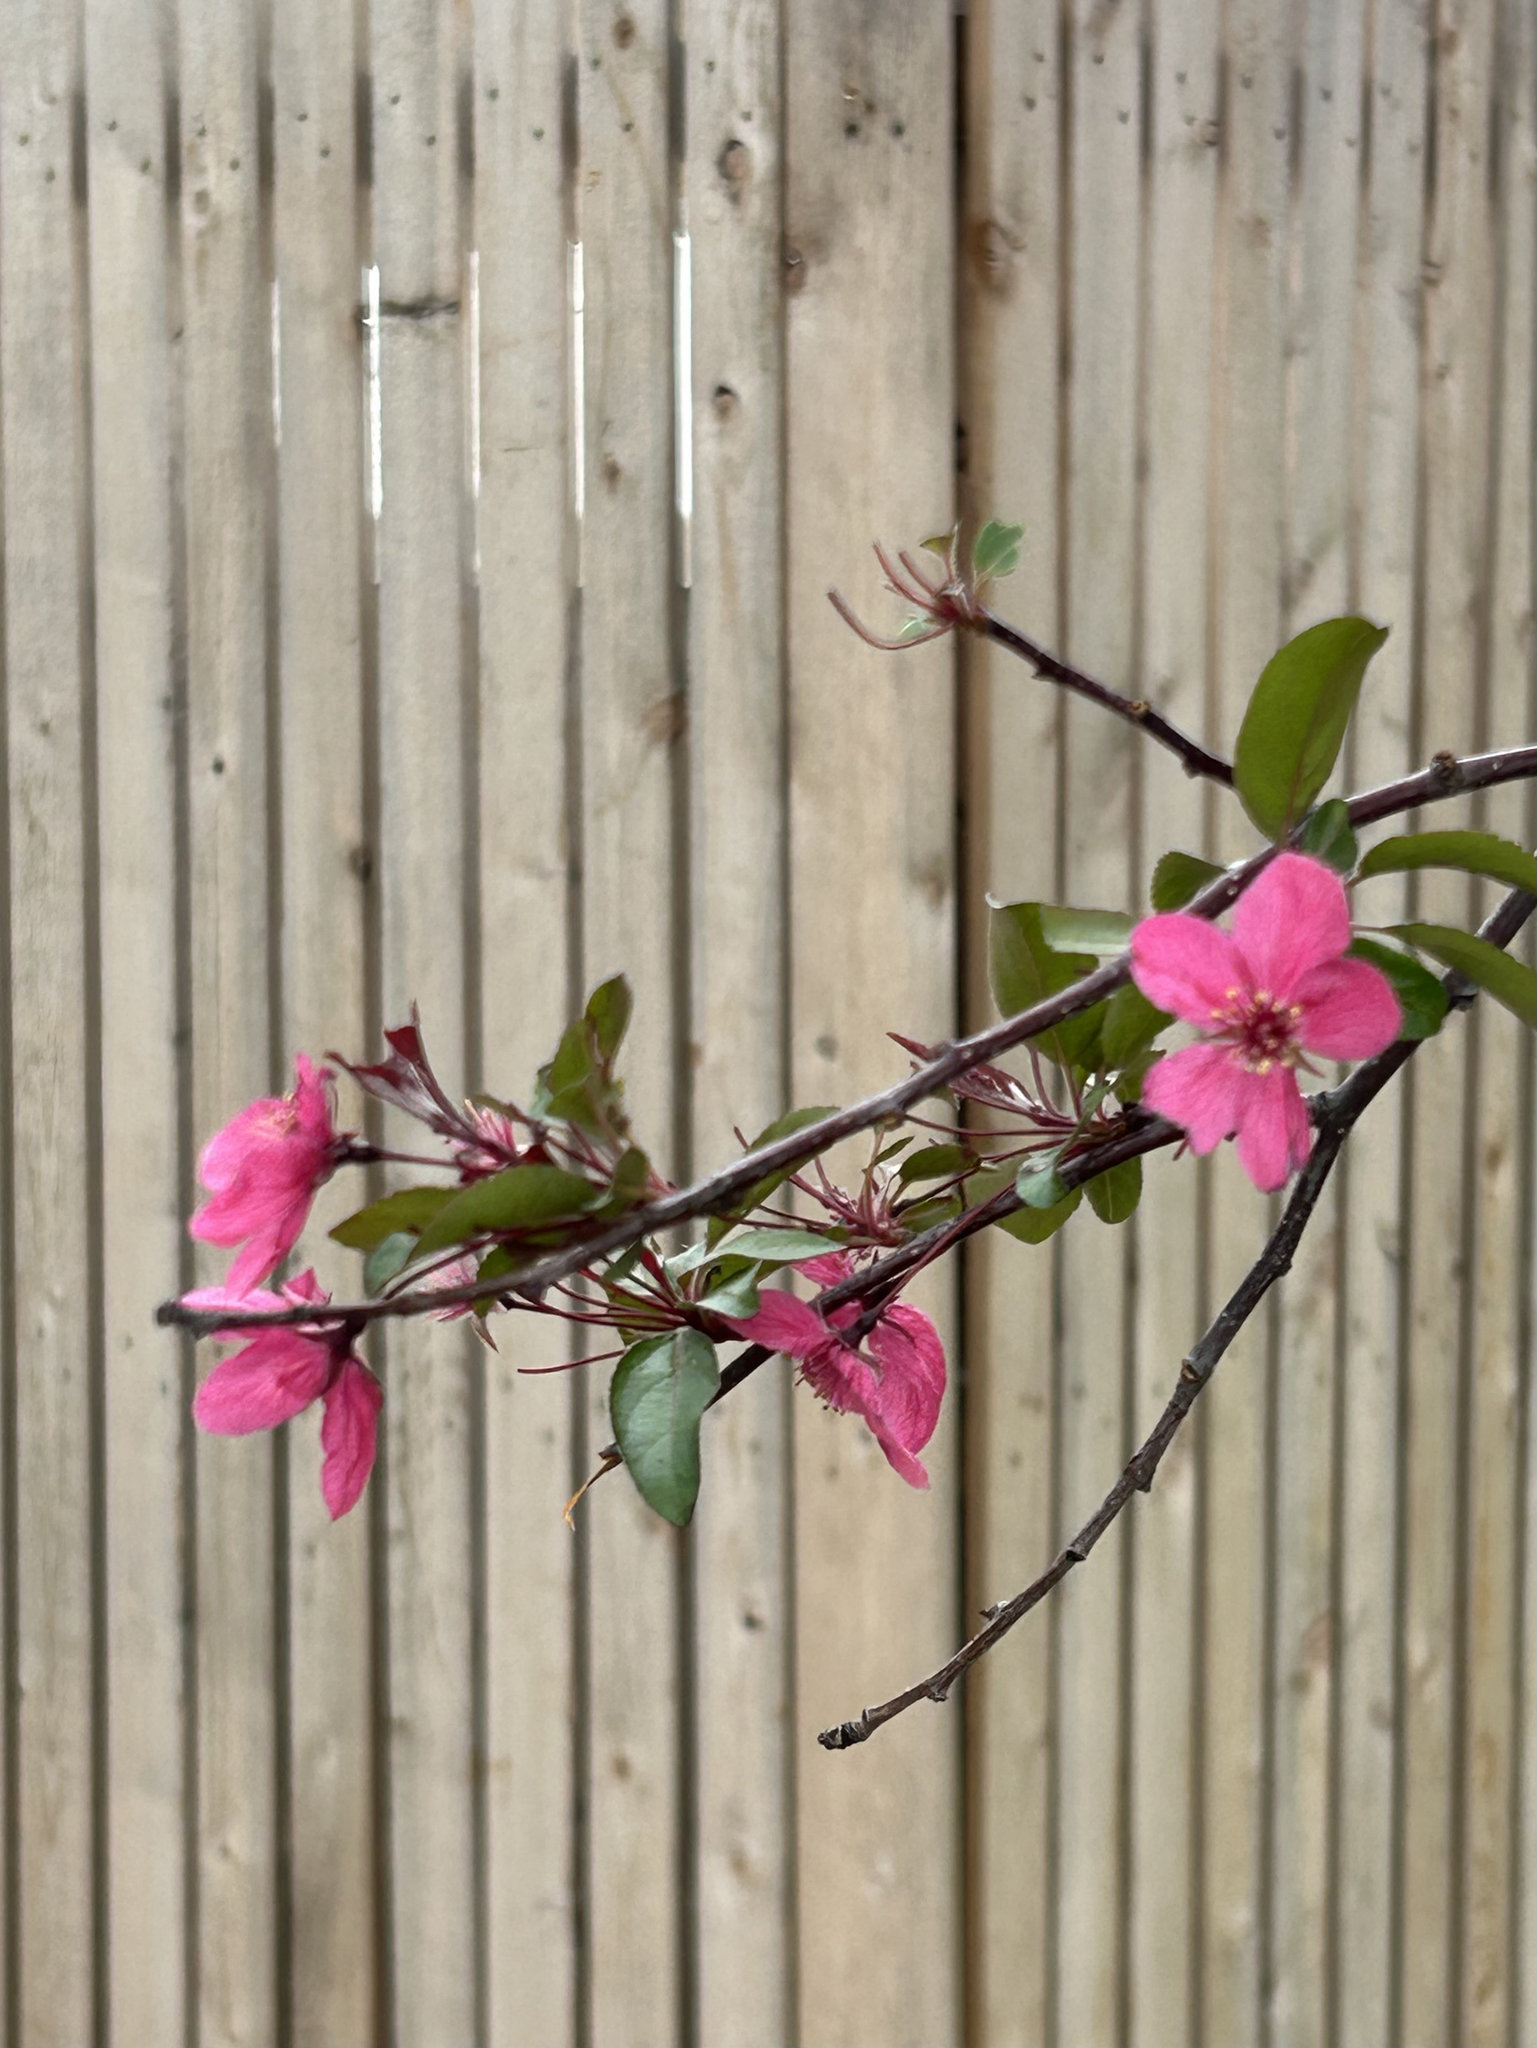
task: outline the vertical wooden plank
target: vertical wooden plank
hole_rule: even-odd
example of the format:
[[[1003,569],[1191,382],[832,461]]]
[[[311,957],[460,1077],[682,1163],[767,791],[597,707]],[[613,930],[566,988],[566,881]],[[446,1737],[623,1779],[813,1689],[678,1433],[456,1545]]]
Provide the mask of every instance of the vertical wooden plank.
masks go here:
[[[463,539],[466,486],[461,262],[456,145],[457,41],[454,16],[429,0],[376,0],[370,15],[374,185],[374,255],[379,271],[382,501],[378,529],[382,986],[386,1020],[400,1019],[413,997],[422,1001],[425,1038],[455,1088],[464,1058],[466,819],[461,631]],[[395,2031],[400,2039],[466,2042],[476,2034],[476,1893],[471,1662],[471,1374],[482,1369],[462,1331],[433,1326],[390,1333],[388,1363],[390,1811]]]
[[[81,588],[76,496],[83,448],[77,379],[81,337],[72,254],[72,125],[78,58],[71,16],[30,4],[11,10],[0,99],[0,405],[4,506],[12,1008],[16,1404],[16,1809],[13,1820],[19,1902],[19,2037],[59,2044],[89,2038],[93,2014],[92,1646],[89,1484],[90,1341],[87,962]]]
[[[274,249],[278,315],[278,723],[282,832],[282,1049],[318,1057],[330,1047],[356,1057],[363,1045],[365,885],[360,567],[363,460],[354,120],[355,51],[350,10],[315,10],[280,0],[273,14]],[[287,1544],[290,1711],[289,1841],[291,1926],[284,1933],[292,1980],[282,1988],[297,2043],[370,2039],[376,2029],[369,1515],[365,1507],[333,1527],[318,1489],[318,1423],[313,1413],[289,1432]],[[358,1259],[325,1241],[325,1230],[364,1198],[358,1175],[348,1173],[322,1191],[300,1255],[339,1296],[357,1293]],[[360,1103],[351,1093],[343,1120],[356,1127]]]
[[[1531,1223],[1522,1213],[1522,1183],[1531,1148],[1531,1038],[1491,1004],[1479,1008],[1472,1182],[1474,1255],[1471,1271],[1475,1319],[1469,1378],[1471,1408],[1463,1482],[1465,1533],[1463,1791],[1464,1803],[1459,2038],[1485,2048],[1516,2039],[1516,1886],[1521,1731],[1517,1722],[1520,1564],[1512,1533],[1519,1527],[1522,1383],[1532,1367],[1522,1301],[1532,1266]],[[1537,245],[1537,108],[1533,72],[1537,27],[1531,8],[1502,12],[1494,53],[1491,135],[1496,278],[1489,340],[1495,368],[1488,436],[1490,511],[1488,640],[1479,743],[1500,744],[1499,735],[1530,728],[1532,659],[1534,250]],[[1514,789],[1493,792],[1474,807],[1478,823],[1529,844],[1530,793]],[[1480,915],[1493,907],[1498,891],[1480,890]]]
[[[1337,1180],[1320,1203],[1277,1304],[1275,1592],[1270,1664],[1270,2002],[1275,2038],[1319,2048],[1330,2039],[1330,1832],[1333,1659],[1338,1623],[1333,1612],[1336,1384],[1342,1218]],[[1293,153],[1293,237],[1289,257],[1285,609],[1283,634],[1346,611],[1350,600],[1353,325],[1361,164],[1360,139],[1364,20],[1360,12],[1313,0],[1298,16],[1302,42],[1288,134]]]
[[[104,1257],[107,1634],[108,1761],[108,2006],[114,2038],[180,2040],[184,2033],[186,1887],[183,1765],[181,1453],[183,1426],[180,1346],[171,1332],[153,1332],[155,1302],[175,1290],[180,1260],[174,841],[175,769],[171,686],[172,590],[170,391],[166,257],[165,60],[161,6],[150,4],[86,9],[84,50],[89,213],[99,831],[101,908],[102,1078]]]
[[[1470,1032],[1449,1031],[1426,1046],[1412,1068],[1412,1201],[1408,1263],[1407,1438],[1404,1499],[1406,1558],[1402,1603],[1401,2035],[1409,2045],[1449,2038],[1458,2031],[1453,1878],[1463,1818],[1457,1780],[1456,1572],[1464,1376],[1471,1360],[1464,1334],[1473,1301],[1467,1263],[1471,1193],[1464,1174]],[[1489,340],[1493,307],[1488,102],[1493,80],[1492,10],[1451,5],[1438,13],[1434,65],[1434,176],[1426,250],[1425,353],[1422,408],[1424,469],[1421,668],[1416,719],[1417,753],[1466,748],[1476,736],[1475,700],[1488,543]],[[1472,894],[1463,877],[1426,873],[1410,893],[1420,916],[1465,922]]]
[[[1157,9],[1152,24],[1148,217],[1143,607],[1146,692],[1183,728],[1200,732],[1206,713],[1212,326],[1212,263],[1218,160],[1218,9],[1176,0]],[[1134,1556],[1129,1969],[1129,2039],[1147,2048],[1192,2039],[1195,1920],[1195,1700],[1196,1438],[1187,1431],[1165,1458],[1152,1499],[1133,1517]],[[1199,1260],[1202,1179],[1186,1161],[1170,1168],[1149,1161],[1147,1192],[1137,1218],[1134,1433],[1139,1441],[1161,1412],[1205,1303]],[[1162,849],[1199,844],[1204,795],[1172,757],[1144,745],[1141,751],[1141,854],[1145,874]]]
[[[886,1029],[934,1037],[948,1030],[952,1006],[952,710],[947,647],[877,658],[849,635],[821,594],[834,572],[847,586],[870,538],[912,540],[945,524],[951,500],[950,129],[951,24],[947,11],[910,3],[886,7],[876,36],[864,6],[827,0],[798,13],[787,57],[788,460],[793,1092],[797,1100],[843,1101],[893,1071]],[[915,1712],[854,1753],[819,1752],[811,1733],[932,1664],[956,1632],[953,1413],[927,1455],[934,1492],[908,1493],[865,1432],[798,1397],[796,1408],[798,1890],[802,2038],[827,2044],[951,2040],[959,2029],[957,1715]],[[849,1968],[849,1958],[880,1953],[879,1973]],[[941,1310],[948,1282],[941,1276],[923,1292]]]
[[[265,491],[271,450],[270,305],[260,242],[258,151],[258,46],[253,12],[231,0],[191,0],[179,10],[180,191],[187,616],[193,1134],[199,1145],[245,1102],[270,1090],[268,918]],[[275,2036],[276,1859],[272,1463],[257,1443],[203,1437],[197,1447],[197,1503],[199,2034],[206,2043],[258,2042]],[[199,1247],[196,1268],[201,1285],[223,1277],[228,1256]]]
[[[474,208],[479,300],[479,667],[481,1042],[484,1086],[520,1096],[558,1040],[570,984],[565,729],[573,548],[568,428],[569,350],[561,91],[570,47],[555,9],[476,10]],[[556,1364],[569,1353],[565,1326],[523,1316],[498,1331],[499,1357],[486,1357],[487,1848],[488,2036],[490,2043],[572,2045],[576,2029],[573,1539],[559,1511],[571,1487],[573,1402],[580,1390],[562,1379],[516,1379],[518,1367]]]
[[[1066,636],[1068,657],[1124,686],[1133,683],[1138,654],[1136,596],[1141,109],[1141,21],[1130,9],[1105,10],[1089,1],[1072,9],[1071,168],[1066,576]],[[1123,1923],[1126,1535],[1124,1528],[1098,1553],[1095,1571],[1067,1590],[1057,1613],[1058,1818],[1054,1841],[1058,1924],[1056,2028],[1074,2042],[1107,2043],[1124,2035]],[[1087,1206],[1061,1238],[1058,1495],[1066,1525],[1075,1527],[1104,1491],[1126,1455],[1126,1233],[1110,1234]],[[1066,702],[1062,901],[1118,909],[1128,905],[1138,736],[1131,726],[1079,701]]]
[[[974,526],[990,516],[1029,520],[1021,568],[997,598],[1004,612],[1049,642],[1061,639],[1055,499],[1059,430],[1060,134],[1062,87],[1056,4],[1000,5],[984,0],[966,18],[967,172],[961,349],[967,455],[966,511]],[[1034,1622],[1034,1638],[985,1661],[967,1682],[967,1827],[971,1883],[968,1973],[969,2034],[992,2048],[1046,2039],[1050,1998],[1051,1632],[1044,1614]],[[1053,1548],[1054,1256],[989,1232],[967,1249],[967,1618],[1031,1579]],[[963,646],[968,1026],[990,1022],[985,899],[1047,898],[1054,886],[1059,698],[1018,663],[986,642]]]
[[[1225,21],[1226,103],[1218,257],[1222,385],[1217,395],[1217,572],[1214,625],[1216,735],[1230,748],[1254,682],[1279,640],[1284,492],[1283,337],[1291,27],[1288,9],[1233,0]],[[1267,1326],[1256,1318],[1232,1348],[1204,1417],[1203,1699],[1201,2032],[1210,2041],[1260,2039],[1262,1813],[1265,1755],[1264,1640],[1267,1582]],[[1222,1301],[1257,1254],[1269,1227],[1269,1213],[1228,1147],[1212,1162],[1211,1301]],[[1225,860],[1252,849],[1255,838],[1233,804],[1218,808],[1215,850]]]
[[[585,288],[585,430],[582,717],[583,976],[588,987],[622,968],[632,976],[637,1010],[625,1053],[627,1095],[638,1138],[664,1167],[673,1150],[677,1102],[673,1067],[674,881],[673,770],[683,711],[671,642],[673,489],[672,280],[673,182],[668,133],[669,13],[659,0],[620,11],[610,0],[585,0],[579,9],[579,181]],[[591,2027],[594,2040],[675,2041],[682,2025],[678,1623],[679,1539],[624,1486],[596,1505],[591,1520],[590,1911]],[[610,1441],[606,1367],[588,1376],[592,1443]]]
[[[1336,2037],[1351,2048],[1389,2038],[1395,1771],[1395,1531],[1399,1480],[1399,1382],[1405,1243],[1402,1207],[1404,1095],[1400,1089],[1354,1135],[1343,1168],[1346,1296],[1342,1349],[1337,1656]],[[1418,412],[1428,11],[1418,0],[1375,9],[1366,89],[1368,163],[1362,259],[1357,424],[1357,586],[1351,601],[1391,629],[1353,722],[1348,777],[1355,788],[1388,779],[1410,767],[1411,666],[1414,649]],[[1405,915],[1408,891],[1386,878],[1374,885],[1369,915],[1385,922]]]
[[[685,24],[686,170],[692,285],[693,545],[689,618],[692,1140],[697,1167],[730,1157],[735,1127],[751,1135],[781,1111],[785,1084],[783,628],[776,593],[783,577],[782,496],[781,191],[779,59],[782,11],[776,0],[755,0],[734,10],[692,7]],[[788,1373],[779,1365],[758,1375],[710,1420],[695,1547],[699,2038],[724,2044],[784,2042],[793,2028],[789,1739]]]

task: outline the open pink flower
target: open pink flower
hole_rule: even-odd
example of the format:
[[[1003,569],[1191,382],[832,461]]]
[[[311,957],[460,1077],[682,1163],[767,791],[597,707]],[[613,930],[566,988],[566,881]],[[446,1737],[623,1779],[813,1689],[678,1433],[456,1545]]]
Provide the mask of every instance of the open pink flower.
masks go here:
[[[851,1303],[823,1315],[806,1302],[782,1291],[764,1292],[758,1313],[732,1323],[739,1334],[799,1361],[801,1378],[836,1412],[857,1412],[870,1428],[892,1468],[913,1487],[927,1488],[929,1475],[916,1453],[927,1444],[936,1426],[946,1382],[946,1364],[941,1341],[933,1322],[921,1311],[901,1302],[883,1309],[864,1341],[868,1359],[840,1334],[860,1319],[861,1308]],[[812,1258],[797,1268],[821,1288],[849,1279],[854,1265],[848,1253],[836,1252]]]
[[[230,1268],[228,1286],[241,1294],[271,1273],[300,1237],[315,1190],[331,1175],[347,1143],[334,1129],[330,1068],[317,1069],[302,1053],[295,1059],[296,1087],[288,1097],[258,1099],[231,1119],[203,1148],[198,1175],[212,1197],[190,1220],[190,1234],[202,1241],[226,1247],[247,1241]]]
[[[1401,1028],[1401,1009],[1386,976],[1368,963],[1343,957],[1352,937],[1343,883],[1332,869],[1307,856],[1285,852],[1268,866],[1237,902],[1231,936],[1190,913],[1158,914],[1139,923],[1131,937],[1133,979],[1150,1001],[1201,1029],[1206,1041],[1173,1053],[1149,1070],[1142,1092],[1143,1103],[1185,1128],[1192,1151],[1202,1155],[1235,1133],[1241,1162],[1258,1189],[1276,1190],[1310,1155],[1312,1131],[1295,1072],[1303,1050],[1337,1061],[1371,1057],[1393,1041]]]
[[[356,1356],[336,1325],[316,1324],[216,1331],[219,1341],[244,1343],[244,1348],[218,1364],[199,1388],[192,1408],[198,1425],[211,1433],[241,1435],[284,1424],[318,1399],[323,1402],[321,1487],[333,1520],[347,1512],[358,1500],[375,1460],[378,1415],[384,1395],[377,1379]],[[229,1286],[196,1290],[183,1297],[186,1306],[206,1310],[273,1311],[312,1303],[323,1308],[331,1299],[308,1269],[276,1293],[260,1288],[242,1291]]]

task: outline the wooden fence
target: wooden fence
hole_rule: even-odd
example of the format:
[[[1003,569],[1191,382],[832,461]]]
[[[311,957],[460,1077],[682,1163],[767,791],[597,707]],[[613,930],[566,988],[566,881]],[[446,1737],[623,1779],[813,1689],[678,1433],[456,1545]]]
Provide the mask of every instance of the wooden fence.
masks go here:
[[[699,1519],[678,1541],[609,1482],[566,1530],[559,1509],[606,1434],[600,1376],[518,1380],[561,1347],[520,1327],[493,1359],[444,1329],[390,1335],[386,1453],[363,1510],[328,1526],[310,1417],[277,1442],[193,1438],[194,1358],[152,1323],[158,1298],[217,1272],[184,1238],[197,1142],[306,1050],[363,1049],[418,996],[431,1045],[465,1084],[524,1089],[581,989],[622,965],[639,996],[630,1067],[638,1123],[677,1171],[712,1164],[785,1103],[841,1101],[903,1069],[887,1028],[933,1038],[986,1010],[977,943],[984,890],[1130,905],[1158,848],[1247,843],[1168,762],[985,648],[875,656],[837,623],[827,583],[879,612],[871,539],[910,543],[962,510],[1028,522],[1007,609],[1045,639],[1227,745],[1258,666],[1289,629],[1352,606],[1393,623],[1353,739],[1353,782],[1533,731],[1537,12],[1520,0],[975,0],[965,16],[928,0],[5,0],[0,9],[0,401],[10,977],[1,1028],[4,2032],[15,2044],[648,2044],[1537,2043],[1537,1461],[1531,1439],[1533,1068],[1508,1017],[1480,1014],[1446,1032],[1370,1119],[1270,1319],[1251,1327],[1151,1497],[954,1701],[832,1757],[813,1734],[937,1662],[981,1605],[1023,1583],[1102,1490],[1267,1220],[1236,1172],[1157,1164],[1134,1225],[1076,1224],[1051,1254],[1000,1241],[930,1293],[959,1363],[926,1497],[900,1487],[862,1433],[767,1373],[711,1420]],[[1531,841],[1532,809],[1504,791],[1468,813]],[[1465,916],[1469,890],[1423,881],[1418,901]]]

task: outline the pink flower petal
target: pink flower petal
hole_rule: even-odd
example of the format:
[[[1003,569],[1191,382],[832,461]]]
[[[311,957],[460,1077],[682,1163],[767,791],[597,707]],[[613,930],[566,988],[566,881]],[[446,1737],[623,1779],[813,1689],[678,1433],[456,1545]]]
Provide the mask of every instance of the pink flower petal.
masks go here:
[[[829,1339],[829,1328],[807,1302],[786,1292],[771,1289],[761,1294],[759,1311],[751,1318],[725,1318],[740,1336],[796,1359],[803,1359]]]
[[[359,1498],[375,1463],[378,1415],[383,1401],[383,1390],[376,1378],[356,1357],[349,1354],[325,1396],[320,1439],[324,1456],[321,1478],[323,1496],[333,1521],[349,1511]]]
[[[1233,919],[1233,935],[1248,971],[1240,977],[1247,989],[1267,992],[1278,1002],[1289,1000],[1304,975],[1312,968],[1343,955],[1351,940],[1349,913],[1343,885],[1333,869],[1307,856],[1285,851],[1272,861],[1238,900]]]
[[[1283,1186],[1294,1166],[1304,1163],[1311,1145],[1311,1131],[1293,1071],[1278,1063],[1266,1074],[1242,1074],[1239,1095],[1238,1157],[1256,1188],[1268,1192]]]
[[[1403,1024],[1399,1002],[1385,974],[1364,960],[1340,959],[1315,967],[1299,981],[1291,996],[1304,1009],[1299,1032],[1303,1047],[1328,1059],[1355,1060],[1374,1056],[1397,1038]]]
[[[239,1289],[225,1284],[190,1291],[180,1298],[184,1306],[204,1311],[226,1309],[244,1312],[276,1312],[292,1305],[283,1295],[261,1288]],[[230,1333],[232,1340],[245,1341],[247,1331],[237,1330]]]
[[[1205,1155],[1237,1128],[1239,1119],[1239,1095],[1246,1076],[1228,1049],[1220,1045],[1199,1044],[1175,1052],[1151,1067],[1144,1080],[1142,1098],[1144,1104],[1185,1129],[1192,1151]]]
[[[872,1428],[880,1410],[880,1388],[872,1367],[853,1349],[825,1333],[823,1341],[802,1358],[801,1377],[828,1406],[838,1413],[857,1412]]]
[[[820,1289],[837,1285],[851,1276],[854,1269],[852,1257],[846,1250],[834,1250],[827,1253],[819,1254],[798,1263],[795,1270],[810,1280]]]
[[[260,1331],[246,1348],[217,1365],[198,1389],[192,1409],[199,1427],[214,1434],[238,1435],[275,1427],[297,1415],[323,1392],[333,1364],[328,1344],[288,1328]]]
[[[946,1365],[942,1343],[931,1318],[909,1304],[897,1303],[882,1316],[869,1335],[868,1348],[881,1369],[878,1436],[887,1434],[910,1453],[922,1449],[932,1436],[939,1417],[946,1381]]]
[[[1244,985],[1248,977],[1230,938],[1206,920],[1182,912],[1151,916],[1136,925],[1131,938],[1132,970],[1135,982],[1152,1003],[1192,1023],[1208,1027],[1233,990]]]
[[[930,1485],[929,1476],[923,1462],[886,1432],[881,1424],[871,1424],[872,1432],[892,1469],[908,1484],[918,1490],[927,1490]]]

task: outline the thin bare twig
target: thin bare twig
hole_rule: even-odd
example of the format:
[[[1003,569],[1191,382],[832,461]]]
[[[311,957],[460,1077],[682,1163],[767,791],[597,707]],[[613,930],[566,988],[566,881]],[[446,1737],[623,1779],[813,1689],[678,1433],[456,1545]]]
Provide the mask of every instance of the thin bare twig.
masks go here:
[[[842,1140],[881,1124],[898,1122],[910,1106],[942,1090],[959,1076],[1078,1014],[1114,992],[1130,977],[1129,955],[1112,958],[1070,987],[997,1024],[955,1041],[900,1081],[752,1153],[681,1189],[647,1203],[504,1276],[501,1292],[536,1294],[595,1260],[681,1222],[730,1210],[762,1177],[796,1168]],[[1429,768],[1348,799],[1352,824],[1374,822],[1450,796],[1537,775],[1537,744],[1468,757],[1438,755]],[[413,1290],[385,1298],[328,1306],[327,1317],[363,1326],[383,1318],[415,1315],[484,1298],[487,1287],[473,1281],[455,1289]],[[301,1307],[272,1312],[196,1310],[170,1300],[157,1309],[157,1321],[207,1335],[219,1330],[313,1323],[315,1311]],[[1268,846],[1209,883],[1186,907],[1191,913],[1213,918],[1226,910],[1276,854]]]
[[[1182,1364],[1176,1386],[1158,1420],[1095,1511],[1037,1578],[1015,1596],[987,1610],[987,1624],[931,1675],[861,1715],[818,1734],[819,1744],[834,1751],[855,1746],[922,1699],[944,1702],[957,1680],[1079,1565],[1138,1492],[1148,1492],[1165,1452],[1239,1331],[1275,1283],[1289,1271],[1295,1251],[1346,1137],[1369,1105],[1424,1041],[1400,1039],[1378,1056],[1362,1064],[1338,1088],[1314,1100],[1316,1142],[1277,1227],[1237,1289]],[[1480,929],[1480,936],[1501,947],[1508,945],[1537,907],[1537,899],[1519,890],[1510,893]],[[1466,1008],[1477,992],[1464,978],[1453,973],[1443,978],[1451,1004]]]

